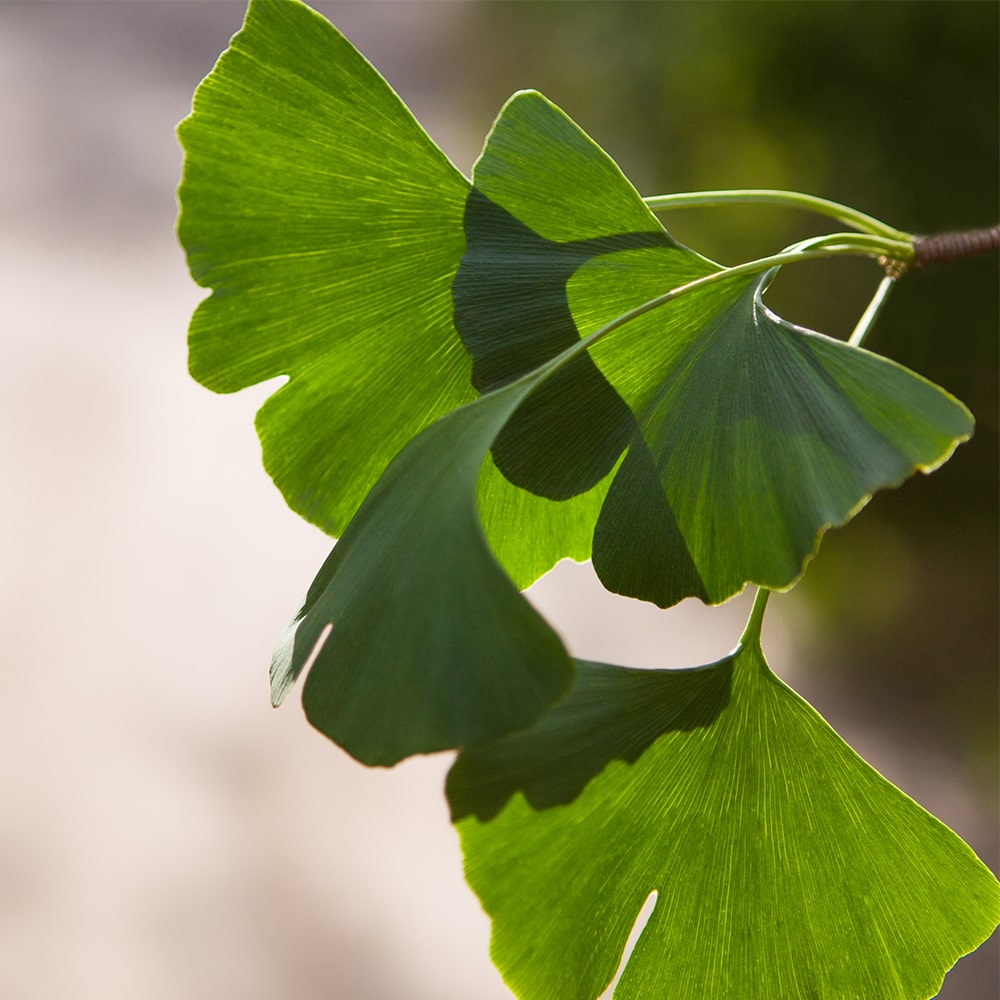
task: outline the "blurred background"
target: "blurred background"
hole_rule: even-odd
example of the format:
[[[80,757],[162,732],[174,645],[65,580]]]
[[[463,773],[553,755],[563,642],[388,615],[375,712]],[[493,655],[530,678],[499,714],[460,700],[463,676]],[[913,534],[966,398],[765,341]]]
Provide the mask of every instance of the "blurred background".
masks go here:
[[[392,771],[365,771],[308,727],[295,700],[274,713],[266,689],[270,647],[296,608],[330,543],[288,511],[261,469],[251,418],[265,391],[215,398],[185,375],[185,326],[202,293],[189,279],[172,231],[181,158],[173,133],[197,85],[242,22],[242,2],[0,1],[0,613],[4,644],[0,721],[0,996],[21,1000],[267,1000],[499,1000],[510,995],[488,961],[488,922],[462,880],[460,851],[440,792],[448,756],[411,761]],[[376,64],[458,166],[468,172],[497,109],[513,90],[534,86],[560,105],[615,157],[643,194],[723,187],[790,187],[845,202],[902,228],[924,233],[996,223],[998,209],[998,4],[990,2],[501,3],[401,1],[315,4]],[[800,588],[771,604],[765,637],[772,664],[877,768],[956,830],[995,871],[998,864],[997,262],[994,257],[945,266],[903,280],[868,344],[947,387],[975,411],[978,433],[942,471],[875,498],[848,529],[830,534]],[[668,614],[603,594],[588,567],[561,566],[530,592],[578,655],[638,665],[687,665],[724,655],[738,636],[748,605],[740,599],[713,613],[687,602]],[[848,334],[880,275],[871,264],[851,262],[801,267],[769,292],[769,302],[789,318],[839,336]],[[774,250],[813,232],[820,221],[760,208],[664,215],[680,240],[728,264]],[[999,987],[996,938],[949,974],[941,998],[994,1000]]]

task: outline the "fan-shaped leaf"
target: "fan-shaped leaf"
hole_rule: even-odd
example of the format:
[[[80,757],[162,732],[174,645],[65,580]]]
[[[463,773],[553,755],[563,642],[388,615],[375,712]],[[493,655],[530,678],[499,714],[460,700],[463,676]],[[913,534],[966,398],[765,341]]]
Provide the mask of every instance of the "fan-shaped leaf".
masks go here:
[[[337,536],[392,457],[421,428],[476,395],[469,385],[469,360],[453,328],[450,287],[462,253],[462,212],[469,186],[376,71],[330,23],[297,0],[251,0],[243,27],[195,94],[193,112],[177,130],[186,158],[179,196],[182,211],[178,229],[194,278],[214,291],[197,309],[190,328],[190,370],[196,378],[214,391],[231,392],[281,374],[290,379],[260,410],[257,421],[265,465],[294,511]]]
[[[377,73],[329,23],[295,0],[278,4],[254,1],[242,30],[196,94],[194,113],[179,128],[186,154],[179,229],[195,278],[215,290],[192,318],[190,362],[193,374],[216,391],[231,391],[282,373],[290,379],[257,414],[265,464],[295,511],[339,535],[390,459],[420,429],[471,398],[469,349],[475,386],[486,392],[530,371],[641,302],[720,269],[678,244],[665,232],[611,159],[559,110],[533,91],[516,95],[500,114],[476,167],[474,189],[448,162]],[[607,587],[666,606],[688,595],[719,603],[750,581],[780,589],[797,579],[823,528],[846,520],[871,492],[941,461],[972,428],[968,414],[948,396],[890,364],[791,327],[765,311],[745,280],[720,282],[634,322],[555,372],[527,398],[501,430],[479,481],[479,505],[490,546],[519,586],[526,586],[561,558],[591,555]]]
[[[311,723],[364,763],[388,765],[408,756],[479,742],[527,725],[567,689],[573,674],[572,663],[556,635],[517,590],[492,557],[482,533],[475,505],[476,478],[489,447],[511,412],[530,389],[537,376],[529,376],[451,413],[420,434],[395,458],[362,505],[315,580],[300,611],[276,650],[272,666],[272,699],[277,705],[312,658],[302,700]]]
[[[582,662],[572,692],[531,729],[461,753],[448,778],[448,794],[465,853],[467,878],[493,921],[492,958],[520,998],[593,1000],[611,981],[634,922],[651,891],[657,900],[614,993],[617,1000],[699,1000],[703,998],[851,1000],[924,1000],[937,992],[947,968],[986,939],[1000,918],[1000,886],[961,840],[856,756],[812,709],[772,675],[755,640],[716,665],[687,671],[642,671]]]
[[[826,527],[843,524],[879,489],[899,485],[915,471],[937,468],[972,431],[973,421],[965,407],[938,387],[889,360],[786,322],[765,307],[761,297],[769,277],[763,276],[729,302],[706,324],[697,328],[674,316],[692,305],[681,299],[676,309],[640,318],[631,334],[637,341],[670,340],[670,346],[641,355],[625,336],[594,349],[593,355],[635,414],[641,430],[609,492],[594,531],[594,567],[608,589],[668,606],[689,595],[720,604],[750,582],[781,590],[796,582]],[[653,285],[636,265],[628,279],[594,261],[588,273],[578,275],[579,295],[620,299],[648,294]],[[713,288],[696,294],[702,298],[726,295]]]

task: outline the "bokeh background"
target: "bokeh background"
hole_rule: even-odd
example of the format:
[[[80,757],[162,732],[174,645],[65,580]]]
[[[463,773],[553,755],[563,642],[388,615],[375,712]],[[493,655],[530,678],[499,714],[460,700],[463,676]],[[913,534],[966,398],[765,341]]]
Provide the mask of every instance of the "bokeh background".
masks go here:
[[[488,961],[488,923],[462,881],[460,852],[440,793],[448,756],[411,761],[392,771],[367,772],[308,728],[294,699],[278,713],[269,709],[266,670],[271,648],[330,544],[286,509],[261,469],[251,418],[265,390],[218,399],[187,379],[184,327],[202,293],[190,282],[172,232],[181,156],[172,132],[197,86],[242,20],[242,2],[1,0],[0,19],[0,611],[3,630],[0,715],[0,995],[15,1000],[267,1000],[499,1000],[510,995]],[[315,4],[379,67],[459,167],[468,171],[499,105],[517,88],[541,88],[610,151],[644,194],[717,187],[789,187],[838,199],[917,233],[995,223],[998,210],[998,4],[987,2],[494,3],[410,1]],[[984,258],[904,279],[869,344],[946,386],[975,411],[978,433],[941,472],[876,498],[847,530],[831,533],[799,589],[771,605],[765,637],[772,663],[875,766],[958,831],[995,870],[998,862],[997,263]],[[604,595],[587,567],[561,566],[531,592],[577,654],[639,665],[687,665],[725,654],[742,627],[745,599],[713,613],[687,603],[667,613]],[[848,333],[879,276],[873,266],[854,262],[801,267],[768,295],[790,319],[839,335]],[[670,215],[677,237],[726,263],[773,250],[810,233],[818,221],[763,208]],[[941,998],[993,1000],[998,990],[996,939],[950,973]]]

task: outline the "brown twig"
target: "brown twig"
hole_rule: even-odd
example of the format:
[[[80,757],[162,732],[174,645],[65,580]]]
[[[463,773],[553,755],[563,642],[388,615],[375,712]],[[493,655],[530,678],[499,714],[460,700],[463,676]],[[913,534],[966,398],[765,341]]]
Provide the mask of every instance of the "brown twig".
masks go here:
[[[1000,250],[1000,225],[989,228],[965,232],[949,233],[917,239],[914,244],[914,258],[911,266],[914,270],[921,269],[936,263],[952,261]]]

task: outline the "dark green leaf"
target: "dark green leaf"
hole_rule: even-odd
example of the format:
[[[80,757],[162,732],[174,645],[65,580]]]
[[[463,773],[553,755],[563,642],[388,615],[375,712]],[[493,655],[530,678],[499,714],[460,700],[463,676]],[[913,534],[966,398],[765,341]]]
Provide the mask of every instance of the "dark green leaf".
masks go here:
[[[677,244],[654,218],[616,164],[557,107],[530,90],[514,96],[503,109],[475,166],[464,220],[466,251],[454,285],[455,323],[474,361],[474,383],[483,392],[512,379],[579,342],[581,333],[570,309],[568,293],[575,272],[592,260],[629,261],[637,248],[648,248],[657,270],[658,294],[720,268]],[[631,410],[588,357],[582,354],[553,376],[524,402],[499,436],[480,485],[480,508],[492,547],[518,584],[525,587],[562,557],[589,558],[594,525],[614,469],[637,426]],[[531,493],[511,489],[511,481]],[[632,298],[626,310],[643,300]]]
[[[309,721],[358,759],[369,764],[391,765],[406,756],[479,742],[527,725],[567,689],[574,667],[558,638],[519,593],[488,551],[476,512],[475,489],[480,466],[499,429],[533,383],[530,378],[492,393],[450,414],[417,436],[394,460],[355,516],[310,588],[305,603],[276,650],[272,668],[272,699],[277,705],[313,656],[302,699]]]
[[[461,753],[448,778],[448,794],[465,853],[467,878],[493,921],[492,955],[507,982],[520,998],[593,1000],[614,976],[632,925],[651,891],[657,901],[615,991],[616,1000],[702,1000],[706,998],[847,1000],[924,1000],[936,993],[948,968],[987,937],[1000,919],[1000,886],[961,840],[856,756],[816,713],[773,675],[753,641],[716,665],[689,671],[645,671],[581,663],[573,691],[531,729]]]
[[[245,26],[196,94],[194,113],[179,128],[186,155],[179,231],[197,280],[214,289],[191,321],[191,368],[197,379],[226,392],[284,373],[289,379],[257,415],[266,466],[295,511],[339,535],[390,459],[420,429],[471,398],[469,350],[476,387],[485,392],[534,369],[617,315],[719,268],[672,241],[610,158],[558,109],[534,92],[515,95],[498,119],[475,170],[475,190],[448,162],[381,78],[331,25],[295,0],[282,4],[251,2]],[[967,412],[943,393],[886,362],[798,330],[765,312],[744,279],[721,282],[634,321],[557,371],[521,405],[501,431],[479,482],[479,505],[490,546],[519,586],[526,586],[562,557],[587,558],[596,526],[595,565],[608,588],[667,606],[688,595],[719,603],[751,581],[779,589],[794,583],[826,526],[843,522],[873,491],[941,461],[972,428]]]
[[[696,297],[719,296],[721,308],[708,324],[696,329],[679,321],[661,328],[660,360],[614,352],[630,333],[592,352],[635,414],[641,429],[607,497],[594,533],[594,567],[608,589],[668,606],[689,595],[720,604],[750,582],[781,590],[795,583],[826,528],[847,522],[877,489],[898,485],[916,470],[932,470],[972,433],[972,415],[946,392],[891,361],[785,322],[765,307],[760,296],[768,281],[764,276],[728,303],[722,299],[730,290],[696,292]],[[585,277],[597,295],[614,297],[608,286],[623,279],[594,263]],[[621,295],[640,296],[654,287],[636,267]],[[637,327],[661,322],[654,313],[637,321]],[[693,304],[681,298],[677,313]]]

